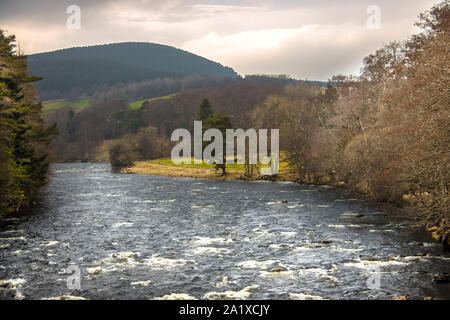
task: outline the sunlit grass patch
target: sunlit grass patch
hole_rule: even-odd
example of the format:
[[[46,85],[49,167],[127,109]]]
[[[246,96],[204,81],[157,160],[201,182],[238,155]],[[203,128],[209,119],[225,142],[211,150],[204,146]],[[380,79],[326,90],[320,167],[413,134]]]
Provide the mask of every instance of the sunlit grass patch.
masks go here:
[[[57,100],[47,101],[43,102],[43,107],[42,111],[45,113],[49,113],[57,110],[64,107],[71,107],[75,109],[83,109],[90,106],[90,102],[89,99],[70,100],[64,99],[59,99]]]
[[[202,163],[196,164],[194,162],[194,158],[188,158],[184,159],[183,163],[178,165],[173,162],[170,158],[166,158],[162,159],[148,160],[149,164],[150,163],[168,166],[174,166],[192,168],[206,169],[215,170],[216,166],[213,164],[202,161]],[[235,163],[226,165],[227,171],[236,171],[244,173],[245,172],[245,168],[244,164]],[[279,172],[293,171],[294,170],[287,161],[281,158],[279,164]],[[256,168],[270,167],[270,165],[266,165],[258,164]]]
[[[158,100],[166,100],[170,99],[176,95],[178,93],[173,93],[175,94],[171,94],[164,96],[147,99],[144,99],[128,103],[128,106],[132,109],[137,109],[141,108],[144,103]]]

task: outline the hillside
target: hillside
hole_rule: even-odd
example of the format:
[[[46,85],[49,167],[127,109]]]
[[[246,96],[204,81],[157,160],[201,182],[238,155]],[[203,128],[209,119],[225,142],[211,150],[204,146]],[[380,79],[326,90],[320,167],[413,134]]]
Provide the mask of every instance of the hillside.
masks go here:
[[[232,69],[207,59],[173,47],[151,43],[140,43],[129,42],[123,43],[72,48],[30,55],[28,59],[28,66],[32,74],[44,78],[36,85],[42,100],[62,98],[77,95],[89,95],[97,89],[123,83],[133,83],[164,78],[181,78],[191,75],[196,75],[210,77],[236,77],[237,73]]]

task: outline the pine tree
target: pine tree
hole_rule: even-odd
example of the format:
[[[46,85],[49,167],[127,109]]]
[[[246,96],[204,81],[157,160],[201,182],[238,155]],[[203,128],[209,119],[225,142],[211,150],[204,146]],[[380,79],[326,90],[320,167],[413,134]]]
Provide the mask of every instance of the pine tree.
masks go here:
[[[30,206],[36,196],[40,186],[44,184],[48,167],[46,159],[46,148],[52,137],[56,132],[55,127],[45,128],[41,115],[42,104],[36,102],[31,84],[40,78],[29,76],[27,72],[26,57],[15,52],[15,36],[7,36],[0,29],[0,182],[1,186],[0,193],[0,214],[20,211]]]
[[[213,114],[212,107],[208,99],[204,98],[201,103],[200,105],[200,109],[197,118],[197,120],[205,121],[209,118],[213,116]]]
[[[204,129],[205,130],[213,128],[218,130],[221,131],[223,138],[224,136],[222,150],[224,150],[225,152],[226,146],[226,129],[230,129],[232,128],[230,116],[221,114],[217,114],[215,115],[210,117],[206,119]],[[226,162],[225,153],[224,151],[223,159],[223,163],[221,164],[216,164],[216,170],[222,169],[222,176],[225,176],[226,172]]]

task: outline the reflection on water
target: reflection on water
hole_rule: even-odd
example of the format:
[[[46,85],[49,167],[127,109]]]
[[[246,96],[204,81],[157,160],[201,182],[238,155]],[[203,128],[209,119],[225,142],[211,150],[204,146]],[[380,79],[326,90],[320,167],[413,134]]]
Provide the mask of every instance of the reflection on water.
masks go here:
[[[303,186],[292,183],[225,181],[168,178],[146,175],[123,175],[111,173],[108,164],[56,164],[51,167],[52,179],[45,191],[38,207],[29,217],[9,219],[0,228],[0,298],[7,299],[234,299],[388,299],[401,295],[421,299],[426,296],[450,298],[448,285],[432,283],[431,279],[435,274],[449,271],[449,256],[441,255],[441,247],[407,221],[388,217],[378,208],[368,205],[345,191],[327,187]],[[81,273],[80,289],[67,289],[67,278],[71,276],[69,266],[78,266]],[[367,279],[375,274],[379,275],[380,287],[368,288]]]

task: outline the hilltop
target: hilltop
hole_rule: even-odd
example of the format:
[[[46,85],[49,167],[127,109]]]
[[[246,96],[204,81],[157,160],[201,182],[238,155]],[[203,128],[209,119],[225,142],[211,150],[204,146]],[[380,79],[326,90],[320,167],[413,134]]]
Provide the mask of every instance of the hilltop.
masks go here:
[[[113,86],[119,84],[134,83],[158,79],[180,79],[187,76],[220,77],[236,77],[237,73],[231,68],[186,51],[169,46],[152,43],[132,42],[69,48],[50,52],[28,55],[28,67],[31,73],[44,79],[36,85],[42,100],[62,98],[81,94],[87,96],[100,88]]]

